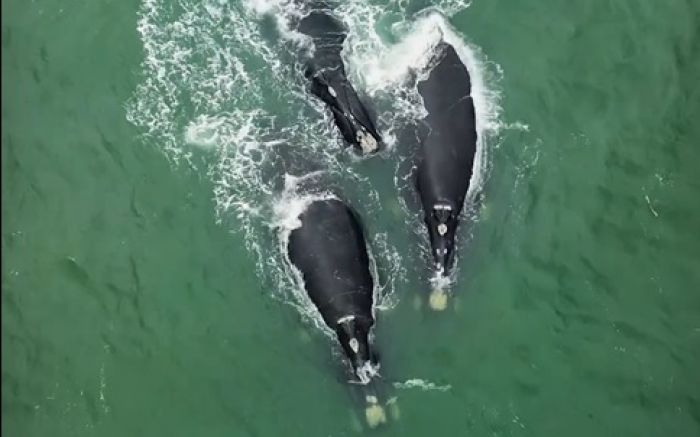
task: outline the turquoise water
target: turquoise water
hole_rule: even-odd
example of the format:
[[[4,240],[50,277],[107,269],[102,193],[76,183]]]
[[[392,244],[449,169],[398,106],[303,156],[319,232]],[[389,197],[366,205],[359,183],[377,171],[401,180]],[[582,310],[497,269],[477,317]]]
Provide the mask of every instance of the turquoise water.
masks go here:
[[[275,14],[217,1],[23,2],[10,0],[2,3],[2,431],[7,436],[145,435],[326,436],[360,435],[589,436],[694,436],[700,434],[700,187],[697,177],[700,137],[700,4],[692,1],[648,2],[595,0],[583,3],[475,1],[467,8],[455,1],[441,2],[445,26],[466,42],[465,53],[475,58],[473,74],[482,78],[483,200],[461,232],[459,268],[449,310],[438,314],[424,309],[429,287],[419,223],[405,197],[406,147],[397,139],[382,156],[362,161],[339,149],[321,109],[303,94],[289,45],[276,29]],[[391,387],[401,414],[384,427],[368,431],[332,345],[295,297],[294,286],[281,267],[277,229],[290,199],[283,197],[284,174],[299,176],[318,169],[363,212],[383,291],[376,334],[385,381],[420,379],[445,390]],[[429,1],[351,2],[339,11],[353,24],[347,63],[354,78],[378,103],[381,128],[398,139],[401,123],[416,115],[411,93],[391,75],[404,64],[415,64],[423,36],[414,24]]]

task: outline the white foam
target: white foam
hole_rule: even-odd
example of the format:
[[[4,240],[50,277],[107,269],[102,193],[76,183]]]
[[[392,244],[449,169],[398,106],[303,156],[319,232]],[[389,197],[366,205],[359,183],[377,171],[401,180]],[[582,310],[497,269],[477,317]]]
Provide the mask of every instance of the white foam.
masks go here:
[[[243,3],[246,7],[255,12],[257,16],[262,16],[274,13],[278,10],[281,3],[283,3],[278,0],[248,0]]]
[[[394,382],[394,387],[400,389],[409,389],[416,388],[420,389],[424,391],[441,391],[443,392],[451,390],[451,385],[438,385],[432,382],[423,379],[413,378],[415,379],[410,379],[404,382]]]
[[[278,31],[284,40],[292,42],[311,50],[313,45],[310,37],[297,31],[292,24],[292,23],[301,19],[306,13],[303,3],[292,0],[245,0],[243,3],[249,10],[254,11],[257,16],[261,18],[266,16],[270,16],[274,19]]]
[[[436,271],[430,278],[430,283],[434,289],[445,289],[449,288],[453,281],[453,275],[446,276]]]
[[[219,129],[225,121],[219,117],[215,117],[204,115],[202,115],[188,124],[185,130],[185,140],[188,144],[192,144],[207,149],[217,146],[220,142]]]
[[[380,365],[371,363],[370,361],[366,361],[361,367],[357,369],[356,374],[359,379],[359,383],[363,385],[367,385],[371,380],[379,375]]]
[[[441,35],[439,26],[426,26],[424,19],[422,23],[417,23],[407,32],[399,43],[389,46],[382,45],[370,47],[356,46],[349,57],[350,67],[361,73],[367,90],[370,94],[376,94],[381,91],[398,86],[407,79],[411,73],[423,70],[430,59],[436,45],[440,41]]]

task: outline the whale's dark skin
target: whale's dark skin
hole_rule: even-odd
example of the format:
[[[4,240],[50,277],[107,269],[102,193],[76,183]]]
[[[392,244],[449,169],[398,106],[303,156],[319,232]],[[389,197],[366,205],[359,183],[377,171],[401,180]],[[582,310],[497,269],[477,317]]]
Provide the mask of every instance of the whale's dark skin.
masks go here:
[[[372,312],[374,283],[370,270],[368,253],[361,225],[356,215],[346,204],[336,199],[313,201],[299,217],[302,226],[294,229],[289,236],[288,251],[290,260],[302,273],[306,292],[321,314],[325,323],[336,333],[339,342],[355,373],[373,360],[369,342],[369,332],[374,323]],[[353,348],[353,338],[356,342]]]
[[[329,5],[325,2],[305,2],[309,12],[298,22],[297,30],[311,38],[314,46],[312,57],[306,65],[305,74],[310,83],[310,91],[324,102],[331,110],[336,125],[347,143],[351,145],[359,152],[366,154],[376,152],[381,144],[381,139],[374,122],[365,105],[360,99],[347,77],[341,54],[347,31],[343,23],[333,16]],[[369,139],[363,141],[363,137]]]
[[[429,233],[432,256],[438,273],[448,274],[453,265],[455,250],[455,235],[459,222],[459,215],[463,208],[471,177],[477,149],[477,136],[474,105],[471,95],[471,82],[469,73],[452,46],[443,42],[438,46],[434,65],[427,78],[418,83],[418,90],[423,99],[428,114],[423,120],[424,127],[418,154],[417,177],[416,183],[424,214],[424,221]]]

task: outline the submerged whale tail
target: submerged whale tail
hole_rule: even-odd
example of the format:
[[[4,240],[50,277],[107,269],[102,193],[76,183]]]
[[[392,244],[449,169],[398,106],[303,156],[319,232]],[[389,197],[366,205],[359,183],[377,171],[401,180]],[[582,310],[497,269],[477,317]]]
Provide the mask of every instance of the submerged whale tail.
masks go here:
[[[387,417],[386,412],[384,408],[379,402],[378,397],[371,395],[366,396],[365,418],[367,423],[370,428],[375,428],[380,425],[387,424]]]
[[[387,424],[390,419],[398,419],[399,415],[397,401],[395,397],[389,397],[386,388],[387,384],[380,379],[376,378],[365,384],[359,385],[353,390],[353,397],[359,409],[364,412],[364,419],[369,428],[375,428]]]

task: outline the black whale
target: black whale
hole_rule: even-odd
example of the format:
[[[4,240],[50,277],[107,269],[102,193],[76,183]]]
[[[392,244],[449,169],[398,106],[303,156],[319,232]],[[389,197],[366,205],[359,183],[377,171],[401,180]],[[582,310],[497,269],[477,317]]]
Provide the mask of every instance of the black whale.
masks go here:
[[[442,274],[448,274],[454,262],[455,244],[455,235],[472,174],[476,152],[477,136],[474,105],[471,95],[471,83],[469,73],[452,46],[443,42],[438,46],[434,65],[427,79],[418,83],[418,90],[423,99],[428,114],[423,120],[424,127],[418,154],[417,187],[423,208],[425,224],[429,233],[432,254],[436,270]]]
[[[336,333],[337,338],[357,377],[366,384],[373,375],[373,358],[370,350],[369,337],[370,330],[374,323],[372,312],[373,300],[373,279],[370,272],[369,259],[361,226],[354,212],[341,201],[334,199],[313,201],[300,216],[301,226],[292,231],[289,239],[288,252],[290,260],[302,273],[306,292],[321,314],[325,323]]]
[[[311,38],[314,46],[313,55],[306,66],[306,76],[311,81],[310,90],[330,108],[337,126],[346,142],[354,146],[356,150],[364,154],[376,152],[381,144],[381,138],[367,109],[348,80],[341,54],[347,31],[343,23],[332,15],[326,2],[310,2],[310,10],[298,23],[297,30]]]

